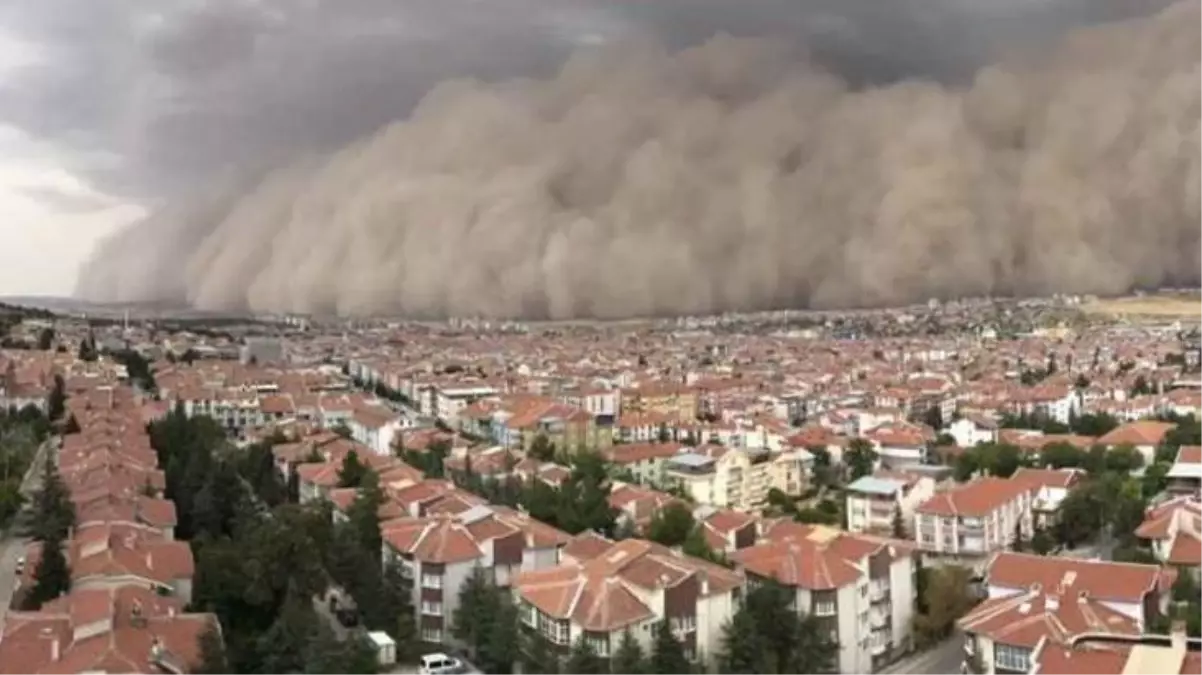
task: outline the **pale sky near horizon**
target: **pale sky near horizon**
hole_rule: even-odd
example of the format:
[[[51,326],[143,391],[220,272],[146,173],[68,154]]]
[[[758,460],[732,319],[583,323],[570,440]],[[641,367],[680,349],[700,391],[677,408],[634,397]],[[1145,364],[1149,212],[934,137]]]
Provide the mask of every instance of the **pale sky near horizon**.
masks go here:
[[[79,261],[87,255],[95,241],[106,234],[145,215],[145,210],[138,204],[107,195],[93,187],[87,178],[73,173],[67,168],[71,162],[51,144],[39,141],[20,129],[0,123],[0,295],[69,295],[74,288]],[[0,81],[18,69],[36,67],[42,56],[36,47],[20,41],[0,29]]]

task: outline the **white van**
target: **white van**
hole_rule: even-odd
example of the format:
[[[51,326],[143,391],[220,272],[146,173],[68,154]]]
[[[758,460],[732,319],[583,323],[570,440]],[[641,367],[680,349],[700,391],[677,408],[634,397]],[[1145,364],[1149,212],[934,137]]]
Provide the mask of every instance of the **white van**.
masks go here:
[[[463,664],[460,660],[441,653],[433,653],[421,656],[421,665],[419,671],[420,675],[449,675],[463,673]]]

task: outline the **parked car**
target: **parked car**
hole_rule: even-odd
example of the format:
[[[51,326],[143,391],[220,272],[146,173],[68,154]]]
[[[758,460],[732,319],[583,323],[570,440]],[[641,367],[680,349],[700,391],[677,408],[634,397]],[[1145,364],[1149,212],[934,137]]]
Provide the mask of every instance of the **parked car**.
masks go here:
[[[464,665],[462,661],[442,653],[433,653],[421,656],[421,663],[419,671],[420,675],[450,675],[464,673]]]

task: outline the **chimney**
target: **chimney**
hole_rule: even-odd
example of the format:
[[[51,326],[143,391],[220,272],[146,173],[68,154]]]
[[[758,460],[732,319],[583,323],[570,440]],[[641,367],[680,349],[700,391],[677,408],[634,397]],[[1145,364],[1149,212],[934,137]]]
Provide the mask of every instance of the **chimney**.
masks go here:
[[[143,608],[140,600],[134,599],[132,603],[130,612],[131,624],[136,627],[144,627],[145,623],[143,613]]]
[[[1059,608],[1059,595],[1053,594],[1047,594],[1045,601],[1045,608],[1049,611],[1057,611]]]
[[[51,661],[55,662],[59,661],[60,657],[60,642],[57,636],[51,640]]]

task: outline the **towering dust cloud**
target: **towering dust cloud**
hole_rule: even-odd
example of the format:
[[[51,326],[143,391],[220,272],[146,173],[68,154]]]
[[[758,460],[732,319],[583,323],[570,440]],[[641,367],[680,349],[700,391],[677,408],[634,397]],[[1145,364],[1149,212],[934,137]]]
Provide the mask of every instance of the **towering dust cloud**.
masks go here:
[[[915,81],[856,91],[772,43],[717,37],[703,46],[673,54],[645,46],[579,54],[549,81],[518,80],[496,85],[454,80],[435,88],[409,118],[333,155],[269,174],[249,191],[163,212],[103,243],[82,271],[79,293],[93,300],[185,299],[198,308],[312,312],[603,318],[781,307],[871,306],[949,296],[1123,291],[1131,287],[1197,282],[1200,271],[1200,3],[1188,0],[1152,18],[1081,29],[1048,53],[985,69],[963,90]]]

